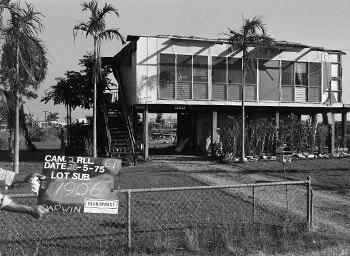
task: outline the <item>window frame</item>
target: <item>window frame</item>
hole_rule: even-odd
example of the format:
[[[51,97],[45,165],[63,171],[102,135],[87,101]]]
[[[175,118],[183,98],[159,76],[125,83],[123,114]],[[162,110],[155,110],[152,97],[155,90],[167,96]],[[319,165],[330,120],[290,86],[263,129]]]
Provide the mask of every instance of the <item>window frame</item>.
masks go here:
[[[330,62],[330,69],[331,76],[330,83],[331,83],[327,91],[329,95],[333,94],[338,96],[335,103],[341,103],[342,101],[342,73],[341,56],[340,54],[336,54],[337,56],[336,60],[338,61],[336,62]],[[332,66],[336,66],[334,65],[338,66],[338,72],[337,76],[333,76]],[[334,90],[332,87],[332,81],[334,81],[338,82],[338,89]],[[331,96],[330,99],[331,101]]]
[[[209,100],[209,74],[210,70],[209,61],[209,56],[205,55],[182,54],[164,53],[159,53],[158,55],[157,74],[158,87],[157,92],[157,99],[162,100],[184,100],[182,101],[190,100]],[[164,98],[160,97],[160,85],[162,80],[160,78],[160,71],[162,63],[160,61],[161,55],[172,55],[175,57],[174,68],[175,72],[174,79],[174,97],[172,98]],[[207,59],[207,80],[206,85],[207,89],[206,98],[198,99],[194,98],[194,85],[197,84],[202,84],[206,82],[202,81],[194,81],[194,58],[195,56],[204,57],[208,58]],[[189,79],[185,81],[180,81],[178,78],[178,74],[179,70],[178,65],[178,57],[180,56],[187,56],[191,58],[191,79]],[[190,97],[188,98],[178,98],[179,92],[178,94],[178,89],[179,85],[183,84],[187,84],[189,83],[191,84],[190,89]]]

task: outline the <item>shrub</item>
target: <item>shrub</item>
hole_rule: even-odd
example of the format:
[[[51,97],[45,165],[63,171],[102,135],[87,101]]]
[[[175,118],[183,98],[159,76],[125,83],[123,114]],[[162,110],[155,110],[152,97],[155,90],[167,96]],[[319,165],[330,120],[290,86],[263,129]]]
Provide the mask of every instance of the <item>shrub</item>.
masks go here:
[[[295,115],[293,113],[280,121],[279,138],[276,137],[276,130],[274,120],[265,117],[263,118],[252,119],[247,122],[245,136],[246,149],[248,154],[257,156],[263,154],[274,155],[277,146],[284,144],[288,145],[293,151],[302,152],[308,152],[312,153],[325,145],[328,131],[328,127],[322,123],[315,123],[310,120],[301,120]],[[235,116],[229,116],[220,131],[220,141],[222,145],[222,151],[225,156],[237,157],[241,155],[241,138],[242,134],[241,127],[241,117]],[[338,133],[339,135],[339,129],[337,129]]]

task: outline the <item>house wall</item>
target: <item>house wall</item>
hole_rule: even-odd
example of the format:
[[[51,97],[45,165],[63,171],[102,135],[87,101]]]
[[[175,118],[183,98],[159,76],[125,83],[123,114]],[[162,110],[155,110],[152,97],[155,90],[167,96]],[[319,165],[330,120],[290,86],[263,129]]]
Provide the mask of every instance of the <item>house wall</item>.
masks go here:
[[[134,52],[125,58],[122,65],[119,65],[119,74],[126,99],[128,104],[132,105],[137,103],[136,91],[137,87],[135,86],[136,84],[136,71],[137,67],[136,62],[136,52]]]
[[[242,54],[231,49],[230,45],[222,44],[217,44],[210,42],[183,40],[165,38],[141,37],[137,40],[136,65],[136,82],[136,89],[128,88],[128,104],[175,104],[179,105],[183,104],[206,105],[239,105],[240,99],[238,98],[221,100],[213,100],[212,89],[211,56],[232,57],[240,58]],[[208,99],[196,100],[192,98],[184,99],[160,99],[159,94],[159,81],[158,83],[159,57],[159,53],[168,54],[195,55],[202,56],[209,56],[208,61],[209,68],[208,73]],[[253,58],[275,60],[280,61],[317,62],[322,63],[322,84],[319,102],[288,102],[281,100],[282,94],[281,81],[274,81],[271,88],[266,87],[261,88],[259,83],[266,80],[267,75],[259,71],[257,77],[257,86],[252,88],[257,99],[248,101],[247,105],[270,105],[283,104],[283,106],[304,105],[312,104],[321,105],[329,98],[329,94],[326,90],[330,80],[330,61],[334,61],[334,57],[326,52],[313,50],[307,48],[303,49],[294,47],[291,47],[281,52],[265,51],[250,49]],[[269,89],[274,91],[274,95],[264,98],[261,96],[266,94]],[[277,72],[281,73],[281,62],[275,62]],[[238,86],[233,93],[238,95],[240,90]],[[130,80],[130,84],[134,82]]]

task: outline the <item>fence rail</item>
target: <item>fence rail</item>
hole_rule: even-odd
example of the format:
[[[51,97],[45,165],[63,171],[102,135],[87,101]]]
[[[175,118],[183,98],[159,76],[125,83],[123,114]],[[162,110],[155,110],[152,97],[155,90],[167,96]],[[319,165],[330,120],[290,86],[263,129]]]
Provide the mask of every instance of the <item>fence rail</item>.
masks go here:
[[[27,251],[34,252],[39,250],[45,253],[59,250],[59,255],[70,254],[87,250],[97,252],[114,253],[122,248],[142,248],[148,250],[156,248],[184,249],[195,250],[202,247],[216,246],[231,244],[235,246],[261,246],[267,243],[277,243],[276,239],[285,238],[298,232],[309,229],[312,225],[312,198],[311,179],[303,181],[271,182],[238,185],[159,188],[113,190],[119,196],[119,211],[118,215],[100,214],[79,214],[54,212],[47,215],[41,220],[34,220],[29,217],[4,212],[0,212],[0,223],[3,235],[0,239],[0,250],[10,255],[20,255]],[[9,196],[22,203],[29,204],[36,204],[36,198],[30,194],[13,194]]]

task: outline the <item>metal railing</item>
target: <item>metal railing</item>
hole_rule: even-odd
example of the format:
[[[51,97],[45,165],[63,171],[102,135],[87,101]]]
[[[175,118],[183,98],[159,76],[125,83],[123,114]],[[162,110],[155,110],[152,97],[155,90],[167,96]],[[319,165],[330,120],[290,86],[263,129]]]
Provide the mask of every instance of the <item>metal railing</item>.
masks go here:
[[[305,231],[312,227],[312,199],[311,180],[304,181],[272,182],[236,185],[138,189],[115,190],[119,198],[119,211],[117,215],[97,214],[49,213],[40,220],[36,220],[26,216],[4,212],[0,213],[0,227],[2,235],[0,239],[0,251],[7,255],[18,255],[37,252],[38,250],[42,253],[57,251],[59,253],[49,255],[69,255],[75,252],[87,251],[104,255],[114,254],[126,248],[137,248],[141,250],[180,249],[196,250],[203,247],[211,248],[217,246],[226,245],[259,247],[267,243],[275,243],[279,239],[288,239],[288,234]],[[10,195],[16,201],[27,204],[36,204],[36,199],[32,194]]]

